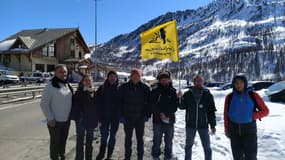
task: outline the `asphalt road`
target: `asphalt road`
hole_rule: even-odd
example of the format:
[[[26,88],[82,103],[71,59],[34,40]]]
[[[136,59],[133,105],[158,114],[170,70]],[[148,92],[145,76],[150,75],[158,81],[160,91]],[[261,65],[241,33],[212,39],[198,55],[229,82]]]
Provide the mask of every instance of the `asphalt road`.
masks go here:
[[[45,160],[49,159],[49,149],[49,138],[48,131],[46,125],[43,121],[43,115],[41,112],[39,105],[39,99],[35,100],[27,101],[12,104],[8,104],[0,106],[0,160]],[[71,151],[75,141],[71,139],[73,138],[71,134],[70,137],[68,147],[68,151]],[[70,129],[73,130],[73,128]]]
[[[42,113],[39,105],[40,99],[35,99],[37,100],[23,101],[11,104],[1,105],[0,108],[0,160],[49,160],[49,135],[46,126],[45,122],[43,122],[44,117]],[[74,124],[72,121],[68,139],[66,152],[67,156],[67,160],[72,160],[75,156],[75,140],[76,138],[75,133]],[[120,128],[117,134],[117,142],[115,148],[114,155],[114,159],[124,159],[124,136],[123,127],[121,124]],[[152,134],[151,130],[152,126],[150,122],[146,124],[144,142],[145,140],[145,158],[146,160],[150,159],[150,150],[152,142]],[[94,147],[93,158],[95,159],[99,146],[98,139],[94,141],[93,146]],[[136,160],[136,143],[134,139],[133,144],[133,154],[132,159]],[[134,132],[133,139],[135,136]]]

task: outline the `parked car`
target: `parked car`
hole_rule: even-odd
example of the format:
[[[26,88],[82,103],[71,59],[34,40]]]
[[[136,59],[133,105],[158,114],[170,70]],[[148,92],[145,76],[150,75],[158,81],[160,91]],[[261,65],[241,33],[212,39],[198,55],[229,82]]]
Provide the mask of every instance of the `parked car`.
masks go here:
[[[269,87],[268,88],[265,92],[265,94],[270,98],[268,99],[272,102],[285,102],[285,81],[282,81],[278,82],[274,84]]]
[[[258,91],[259,90],[266,89],[275,83],[271,81],[251,81],[250,83],[249,81],[249,86],[253,88],[253,90]]]
[[[217,90],[225,90],[233,88],[232,87],[232,83],[226,83],[222,85],[217,88]]]
[[[205,82],[204,85],[206,87],[219,87],[223,85],[225,83],[221,82]]]
[[[49,73],[41,72],[35,71],[37,72],[28,73],[25,75],[20,77],[20,81],[26,83],[42,83],[46,82],[51,79],[51,77]]]
[[[1,85],[6,84],[17,83],[19,82],[19,78],[18,76],[13,74],[11,71],[5,70],[0,70],[0,83]]]
[[[45,82],[47,82],[51,80],[54,75],[52,73],[48,72],[43,72],[44,83]]]
[[[253,90],[256,91],[263,89],[265,89],[269,87],[274,84],[274,82],[268,81],[249,81],[248,83],[248,87],[252,87]],[[227,83],[219,87],[218,88],[217,90],[225,90],[230,89],[232,88],[232,84],[231,83]]]

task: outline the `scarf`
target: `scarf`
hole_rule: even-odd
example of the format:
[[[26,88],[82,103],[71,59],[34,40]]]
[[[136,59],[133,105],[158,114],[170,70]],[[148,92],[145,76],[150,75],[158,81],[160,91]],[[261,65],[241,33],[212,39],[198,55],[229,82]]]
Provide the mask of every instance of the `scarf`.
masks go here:
[[[92,98],[94,97],[94,91],[95,91],[94,87],[88,87],[84,86],[83,89],[84,93],[85,91],[89,93]]]
[[[60,83],[64,84],[65,86],[67,84],[71,92],[73,93],[73,89],[70,84],[69,84],[67,80],[64,80],[64,81],[60,79],[55,76],[54,76],[51,81],[52,86],[56,88],[61,88],[59,84]]]

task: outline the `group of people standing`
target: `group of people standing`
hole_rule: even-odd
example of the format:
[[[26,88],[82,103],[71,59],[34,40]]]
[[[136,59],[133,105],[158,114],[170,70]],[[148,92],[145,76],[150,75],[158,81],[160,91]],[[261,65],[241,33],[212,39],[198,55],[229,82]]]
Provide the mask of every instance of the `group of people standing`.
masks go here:
[[[105,82],[95,91],[93,84],[92,77],[88,75],[84,75],[75,93],[67,81],[67,70],[66,66],[60,64],[55,67],[55,75],[45,88],[42,96],[41,105],[42,110],[47,120],[47,125],[50,136],[50,160],[65,160],[65,148],[71,120],[75,120],[76,130],[76,155],[75,160],[92,160],[94,131],[99,123],[101,136],[99,152],[96,156],[96,160],[100,160],[104,159],[111,160],[116,142],[116,134],[118,130],[120,121],[124,125],[125,139],[125,160],[131,160],[132,150],[132,140],[133,130],[135,130],[137,146],[137,159],[142,160],[144,153],[144,133],[145,123],[152,115],[153,127],[153,142],[151,154],[154,160],[159,160],[161,153],[161,144],[164,137],[164,159],[169,160],[176,159],[172,150],[174,133],[175,113],[178,108],[186,110],[185,120],[186,128],[185,160],[191,160],[192,154],[192,147],[194,143],[196,132],[198,132],[204,149],[205,160],[212,160],[212,152],[210,144],[209,127],[211,134],[215,134],[216,118],[215,114],[216,110],[213,96],[208,89],[203,87],[204,80],[201,75],[195,76],[193,80],[194,86],[183,94],[172,86],[171,73],[165,70],[158,73],[157,77],[158,83],[156,87],[151,90],[146,84],[141,81],[142,71],[135,68],[131,70],[130,80],[122,85],[119,85],[117,73],[111,70],[107,75]],[[224,115],[225,132],[226,136],[230,138],[233,156],[235,160],[256,160],[257,154],[257,137],[256,120],[268,115],[269,110],[257,93],[247,89],[247,81],[245,76],[236,76],[233,80],[233,92],[226,97]]]

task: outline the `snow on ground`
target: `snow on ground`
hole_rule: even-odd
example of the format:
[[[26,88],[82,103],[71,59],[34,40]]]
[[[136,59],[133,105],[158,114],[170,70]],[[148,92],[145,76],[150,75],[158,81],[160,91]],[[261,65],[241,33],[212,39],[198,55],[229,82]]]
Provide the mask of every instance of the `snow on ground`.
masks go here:
[[[264,93],[266,91],[262,90],[258,92],[264,100],[270,111],[269,116],[268,116],[257,122],[258,126],[258,160],[279,160],[284,159],[285,155],[285,135],[283,134],[285,131],[285,104],[279,103],[273,103],[268,101],[268,99]],[[216,115],[217,119],[217,125],[216,127],[217,131],[215,135],[211,135],[211,142],[213,153],[213,160],[232,160],[232,157],[229,139],[224,135],[223,118],[224,100],[226,95],[232,91],[231,89],[223,91],[219,91],[214,89],[209,89],[214,96],[216,106],[217,110]],[[178,158],[180,160],[184,159],[185,135],[185,124],[184,120],[185,112],[180,110],[176,113],[177,119],[175,126],[174,151],[174,153]],[[204,154],[203,150],[198,134],[196,134],[195,142],[192,149],[192,159],[204,159]],[[178,89],[178,81],[173,81],[174,87]],[[185,86],[185,81],[181,81],[181,86]],[[183,92],[188,89],[182,89]]]

